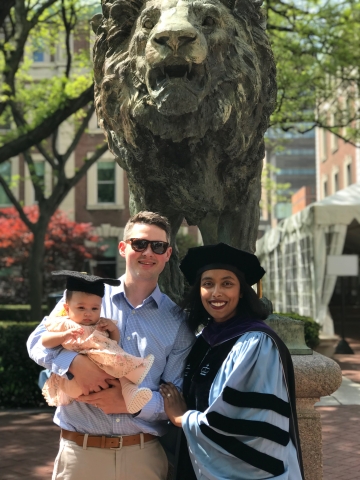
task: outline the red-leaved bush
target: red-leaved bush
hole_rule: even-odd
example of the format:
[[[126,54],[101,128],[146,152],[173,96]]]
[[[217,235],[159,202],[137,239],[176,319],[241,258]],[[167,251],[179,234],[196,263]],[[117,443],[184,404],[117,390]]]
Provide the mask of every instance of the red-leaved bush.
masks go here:
[[[55,283],[51,276],[51,271],[60,269],[79,270],[84,270],[86,261],[92,259],[102,251],[105,247],[88,246],[88,242],[98,242],[99,238],[93,232],[92,223],[77,223],[69,219],[65,213],[58,209],[52,217],[48,226],[45,242],[44,299],[46,299],[47,294],[55,289],[63,289],[63,281]],[[17,210],[13,207],[0,209],[0,303],[28,303],[28,283],[27,278],[28,260],[33,239],[33,235],[19,217]],[[24,211],[31,222],[36,222],[38,218],[38,206],[24,207]]]

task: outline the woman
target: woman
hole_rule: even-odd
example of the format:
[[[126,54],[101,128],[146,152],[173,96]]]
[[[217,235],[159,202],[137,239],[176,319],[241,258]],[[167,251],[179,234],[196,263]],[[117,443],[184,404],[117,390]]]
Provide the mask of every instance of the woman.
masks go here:
[[[294,375],[290,354],[275,332],[263,322],[267,315],[265,308],[251,287],[261,279],[265,272],[255,255],[221,244],[191,248],[179,267],[192,287],[184,306],[189,310],[189,325],[195,331],[202,325],[207,324],[198,337],[186,362],[184,378],[184,396],[171,384],[161,385],[161,392],[169,419],[177,426],[182,426],[188,445],[182,442],[177,477],[182,480],[199,479],[237,479],[246,480],[275,478],[279,480],[300,480],[304,478],[303,474],[295,405]]]

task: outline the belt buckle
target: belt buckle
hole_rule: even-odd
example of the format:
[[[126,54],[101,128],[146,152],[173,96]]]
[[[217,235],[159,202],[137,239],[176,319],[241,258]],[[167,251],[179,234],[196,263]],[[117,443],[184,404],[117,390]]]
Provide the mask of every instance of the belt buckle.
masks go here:
[[[121,450],[123,446],[123,436],[121,435],[113,435],[110,437],[115,438],[119,438],[119,446],[117,447],[110,447],[111,450]]]

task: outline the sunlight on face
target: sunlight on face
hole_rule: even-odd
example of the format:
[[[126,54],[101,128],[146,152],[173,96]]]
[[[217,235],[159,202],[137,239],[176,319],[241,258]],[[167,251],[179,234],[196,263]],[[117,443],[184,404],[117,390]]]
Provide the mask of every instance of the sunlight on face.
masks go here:
[[[201,277],[200,289],[200,293],[203,306],[212,318],[217,322],[223,322],[235,316],[238,303],[241,296],[240,289],[240,284],[239,280],[235,274],[229,270],[217,269],[212,269],[204,272]]]

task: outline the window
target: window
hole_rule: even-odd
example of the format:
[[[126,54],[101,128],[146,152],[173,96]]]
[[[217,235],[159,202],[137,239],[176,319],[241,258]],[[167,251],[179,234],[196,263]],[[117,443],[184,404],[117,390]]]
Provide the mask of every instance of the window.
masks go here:
[[[321,139],[321,159],[323,162],[327,160],[327,133],[325,129],[321,129],[320,131]]]
[[[329,193],[328,190],[328,180],[326,179],[324,180],[323,181],[323,198],[327,197]]]
[[[279,170],[275,173],[278,175],[315,175],[316,171],[315,169],[305,168],[294,168],[292,169],[277,169]]]
[[[39,185],[42,191],[44,191],[45,181],[45,162],[43,161],[35,161],[34,164],[35,169],[35,173],[37,178],[38,185]]]
[[[45,55],[43,50],[35,50],[33,53],[33,61],[37,63],[44,62]]]
[[[97,163],[97,203],[115,203],[115,161],[103,161]]]
[[[339,190],[339,175],[337,171],[335,174],[334,172],[333,181],[334,193]]]
[[[35,153],[31,155],[34,163],[34,167],[35,171],[34,179],[44,194],[47,199],[51,195],[53,183],[53,175],[51,166],[46,162],[41,154]],[[32,205],[38,201],[35,195],[35,191],[29,168],[27,164],[25,164],[24,200],[26,206]]]
[[[8,161],[1,164],[0,165],[0,174],[8,184],[11,182],[11,165],[10,161]],[[2,186],[0,184],[0,205],[3,206],[7,206],[12,204],[10,200],[6,194]]]
[[[315,156],[315,149],[301,148],[297,148],[299,149],[289,149],[281,150],[275,154],[278,156],[292,155],[307,156]]]
[[[114,157],[110,152],[106,152],[95,164],[90,167],[87,176],[87,209],[90,210],[113,209],[124,209],[124,184],[123,171],[115,161]],[[88,153],[88,158],[92,157],[92,153]]]
[[[346,165],[346,178],[347,186],[351,185],[352,181],[352,180],[351,163],[350,163]]]
[[[88,125],[88,132],[91,134],[103,134],[103,130],[99,127],[97,116],[95,111],[91,118]]]
[[[352,157],[349,155],[347,155],[344,164],[344,188],[352,184]]]
[[[117,268],[118,244],[119,243],[118,238],[114,237],[108,237],[102,241],[97,243],[97,246],[104,246],[107,248],[96,259],[96,264],[93,269],[93,274],[99,276],[109,278],[117,278]]]
[[[338,136],[334,134],[331,134],[331,145],[332,153],[336,152],[338,149]]]
[[[336,133],[331,133],[330,136],[331,152],[333,153],[337,151],[338,149],[338,136],[334,134]],[[336,125],[337,121],[337,120],[334,114],[333,115],[332,113],[330,123],[331,121],[331,125]]]

